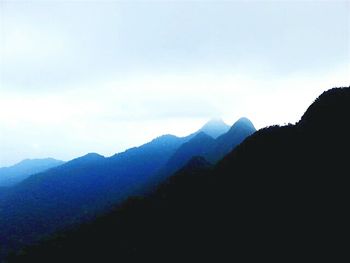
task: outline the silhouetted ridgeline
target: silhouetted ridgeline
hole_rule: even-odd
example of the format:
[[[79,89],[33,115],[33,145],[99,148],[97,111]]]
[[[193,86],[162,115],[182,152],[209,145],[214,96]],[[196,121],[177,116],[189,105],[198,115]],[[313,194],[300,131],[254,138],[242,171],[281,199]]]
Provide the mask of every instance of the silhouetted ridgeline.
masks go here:
[[[246,124],[240,125],[234,124],[231,129],[220,120],[214,120],[209,122],[197,131],[185,137],[178,137],[171,135],[163,135],[139,147],[132,148],[108,158],[95,153],[91,153],[73,160],[49,170],[33,175],[15,186],[0,190],[0,258],[12,250],[16,251],[23,247],[57,231],[92,220],[99,214],[120,203],[129,197],[147,192],[183,166],[193,157],[211,151],[224,134],[231,134],[233,130],[237,137],[227,137],[225,151],[227,153],[255,130],[253,126],[245,128]],[[167,171],[163,168],[168,166],[168,161],[177,155],[177,151],[184,145],[190,146],[181,151],[182,155],[180,161],[171,166],[171,171]],[[203,142],[200,137],[213,141],[212,145]],[[220,158],[214,154],[214,157]]]
[[[166,176],[175,172],[186,164],[193,156],[200,156],[204,157],[209,161],[214,164],[221,159],[228,153],[243,141],[243,140],[256,131],[254,126],[248,118],[241,118],[233,124],[232,127],[215,139],[204,132],[205,130],[195,134],[190,140],[180,146],[170,158],[159,173]],[[207,125],[203,126],[207,128]]]
[[[348,247],[343,238],[347,238],[346,230],[348,223],[349,186],[350,108],[350,88],[331,89],[322,94],[309,108],[297,124],[280,127],[274,126],[260,130],[248,138],[213,168],[204,158],[195,157],[182,169],[161,186],[156,192],[146,198],[129,199],[123,206],[89,224],[84,225],[71,231],[62,232],[48,240],[24,250],[21,255],[13,256],[11,262],[73,262],[78,258],[80,263],[85,261],[110,262],[136,262],[154,260],[170,261],[209,260],[216,262],[223,260],[251,262],[252,259],[262,261],[313,261],[321,259],[334,262],[347,255]]]

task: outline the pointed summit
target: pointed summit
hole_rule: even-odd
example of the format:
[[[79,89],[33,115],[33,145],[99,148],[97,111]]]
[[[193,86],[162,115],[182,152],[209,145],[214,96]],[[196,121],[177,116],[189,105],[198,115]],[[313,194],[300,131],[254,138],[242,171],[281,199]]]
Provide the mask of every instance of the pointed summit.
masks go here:
[[[253,124],[249,119],[245,117],[242,117],[236,121],[232,126],[230,129],[230,130],[235,129],[239,127],[245,127],[254,131],[256,130]]]
[[[198,132],[203,132],[212,137],[215,139],[221,135],[227,132],[230,128],[223,120],[219,118],[214,118],[216,119],[212,119],[205,124]]]
[[[249,136],[255,132],[256,130],[252,122],[247,118],[243,117],[236,121],[229,130],[228,132],[218,137],[216,141],[216,146],[214,150],[210,153],[207,159],[214,163],[221,159]]]

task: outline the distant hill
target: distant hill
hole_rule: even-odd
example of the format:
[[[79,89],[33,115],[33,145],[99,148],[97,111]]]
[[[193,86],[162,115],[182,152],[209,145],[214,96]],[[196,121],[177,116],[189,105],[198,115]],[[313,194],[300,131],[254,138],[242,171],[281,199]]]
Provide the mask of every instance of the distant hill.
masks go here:
[[[0,168],[0,187],[8,186],[12,186],[22,181],[28,177],[33,174],[42,172],[49,169],[63,164],[65,162],[51,158],[47,158],[45,159],[27,159],[20,162],[12,166]]]
[[[230,128],[230,126],[226,124],[223,120],[218,118],[213,118],[215,119],[211,119],[207,122],[199,129],[193,133],[189,134],[189,135],[184,137],[185,141],[185,142],[191,139],[197,135],[197,134],[202,132],[208,135],[214,139],[227,132]]]
[[[212,119],[206,123],[197,133],[202,132],[203,132],[208,135],[215,139],[221,135],[227,132],[230,128],[230,126],[225,123],[222,119]]]
[[[187,260],[236,261],[240,262],[271,261],[279,262],[294,261],[343,261],[348,255],[345,230],[348,226],[349,172],[348,152],[350,148],[350,88],[337,88],[323,93],[307,110],[299,122],[294,125],[267,127],[256,132],[239,145],[214,167],[209,166],[204,158],[196,157],[152,194],[145,198],[134,198],[92,223],[60,234],[38,245],[29,248],[16,257],[12,258],[14,262],[64,262],[76,257],[82,260],[89,260],[135,262],[150,260]]]

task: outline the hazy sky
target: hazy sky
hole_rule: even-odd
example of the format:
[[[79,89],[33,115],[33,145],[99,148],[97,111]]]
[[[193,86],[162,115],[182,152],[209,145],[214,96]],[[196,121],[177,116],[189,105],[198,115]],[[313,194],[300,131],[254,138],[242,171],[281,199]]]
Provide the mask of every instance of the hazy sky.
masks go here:
[[[50,1],[0,0],[0,166],[9,165],[26,158],[54,157],[65,160],[90,152],[97,152],[107,155],[141,144],[161,134],[170,133],[177,135],[184,135],[198,129],[204,122],[212,117],[222,117],[229,125],[242,116],[250,118],[257,128],[297,121],[310,103],[323,91],[333,87],[350,84],[350,1],[181,1]]]

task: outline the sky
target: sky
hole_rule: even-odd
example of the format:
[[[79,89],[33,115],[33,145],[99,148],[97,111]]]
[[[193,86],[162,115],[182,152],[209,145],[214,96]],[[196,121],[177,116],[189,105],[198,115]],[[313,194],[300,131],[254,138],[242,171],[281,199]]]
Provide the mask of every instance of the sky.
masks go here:
[[[257,128],[278,124],[295,123],[319,94],[333,87],[350,85],[350,1],[153,1],[31,0],[0,0],[0,166],[8,166],[27,158],[39,158],[52,157],[66,161],[93,151],[108,156],[134,146],[140,145],[162,134],[186,135],[198,129],[209,119],[219,117],[231,125],[242,116],[248,117]]]

